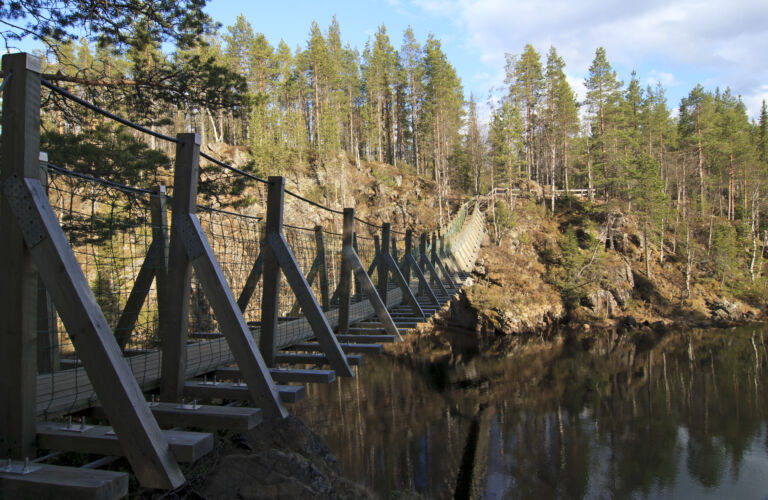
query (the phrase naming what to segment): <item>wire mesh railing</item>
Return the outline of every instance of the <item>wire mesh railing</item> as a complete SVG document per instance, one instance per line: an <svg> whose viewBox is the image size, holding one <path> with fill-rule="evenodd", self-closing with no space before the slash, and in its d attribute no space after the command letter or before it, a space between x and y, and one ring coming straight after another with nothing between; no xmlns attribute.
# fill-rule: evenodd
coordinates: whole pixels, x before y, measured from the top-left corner
<svg viewBox="0 0 768 500"><path fill-rule="evenodd" d="M140 386L146 390L158 382L160 374L160 311L156 273L165 273L165 264L159 265L167 256L169 223L172 219L174 186L168 186L167 193L147 187L140 188L77 172L46 161L42 166L50 203L99 306L116 338ZM206 206L198 196L196 214L209 245L232 293L236 298L252 287L242 309L243 316L257 340L260 334L262 286L260 279L250 284L265 245L265 219L268 181L203 153L202 157L227 175L245 178L247 197L255 203L233 209L220 206ZM340 286L342 261L341 210L323 205L286 189L283 235L302 273L308 280L312 293L322 304L327 316L332 318L339 306L333 299ZM38 295L43 298L38 320L38 415L67 413L91 404L97 397L80 365L70 334L58 317L43 286L39 286ZM220 337L220 327L202 284L193 274L190 289L188 328L188 373L194 374L231 361L232 355ZM314 336L287 280L281 280L278 309L279 321L276 343L281 348ZM379 233L381 226L357 217L362 229L355 239L355 247L364 267L374 283L379 280L380 240L366 235ZM140 133L178 144L179 140L151 130L100 108L43 79L42 84L53 92ZM403 263L405 255L403 233L394 230L389 252ZM445 234L455 235L465 223L466 209L463 207ZM353 279L352 304L360 304L366 300L360 284ZM417 254L420 248L415 238L411 249ZM72 376L57 378L64 371ZM58 152L49 151L55 161Z"/></svg>

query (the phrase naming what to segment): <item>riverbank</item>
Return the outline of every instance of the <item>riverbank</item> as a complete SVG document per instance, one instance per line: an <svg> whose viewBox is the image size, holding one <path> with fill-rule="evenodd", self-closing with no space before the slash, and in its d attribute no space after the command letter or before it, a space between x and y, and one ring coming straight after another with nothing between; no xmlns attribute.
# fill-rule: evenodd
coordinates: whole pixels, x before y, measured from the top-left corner
<svg viewBox="0 0 768 500"><path fill-rule="evenodd" d="M768 282L762 272L766 264L761 246L755 253L750 247L728 261L723 260L716 242L699 238L682 239L682 228L668 224L663 236L643 231L643 225L627 206L574 199L563 200L554 216L535 197L497 201L496 210L488 210L487 237L472 274L473 285L467 288L436 321L435 325L475 329L481 335L541 334L557 329L588 330L592 328L632 330L638 328L697 328L722 327L762 320L765 316ZM707 225L690 230L705 238Z"/></svg>

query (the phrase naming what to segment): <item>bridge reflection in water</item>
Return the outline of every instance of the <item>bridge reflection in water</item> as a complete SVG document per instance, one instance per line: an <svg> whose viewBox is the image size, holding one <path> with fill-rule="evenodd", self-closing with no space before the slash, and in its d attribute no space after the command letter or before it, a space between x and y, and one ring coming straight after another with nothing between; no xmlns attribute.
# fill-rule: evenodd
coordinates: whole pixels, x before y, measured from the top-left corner
<svg viewBox="0 0 768 500"><path fill-rule="evenodd" d="M357 380L339 380L339 390L315 386L312 398L298 408L298 414L325 438L347 475L386 497L400 491L415 491L427 498L445 498L463 492L473 498L762 498L768 490L768 419L766 327L761 325L734 329L670 333L650 349L639 349L629 342L616 346L610 337L552 347L557 356L541 372L534 369L536 382L521 381L520 373L540 363L536 358L514 358L506 362L474 359L479 374L487 364L489 377L469 385L441 387L441 380L392 358L373 359ZM466 462L471 447L473 461Z"/></svg>

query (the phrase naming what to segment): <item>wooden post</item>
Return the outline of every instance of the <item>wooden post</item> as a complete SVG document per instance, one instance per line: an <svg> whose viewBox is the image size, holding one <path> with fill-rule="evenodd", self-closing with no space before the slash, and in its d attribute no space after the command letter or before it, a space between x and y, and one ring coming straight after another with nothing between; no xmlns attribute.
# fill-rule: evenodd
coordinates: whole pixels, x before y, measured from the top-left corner
<svg viewBox="0 0 768 500"><path fill-rule="evenodd" d="M263 271L263 262L264 254L262 250L264 243L264 236L263 225L259 242L259 253L254 263L241 293L237 301L239 307L242 313L246 313L245 312L260 279Z"/></svg>
<svg viewBox="0 0 768 500"><path fill-rule="evenodd" d="M362 296L361 285L355 276L354 281L354 297L355 301L360 300ZM352 246L355 252L359 255L359 250L357 234L353 229L352 238ZM343 250L342 255L343 257ZM354 228L354 222L353 225Z"/></svg>
<svg viewBox="0 0 768 500"><path fill-rule="evenodd" d="M422 248L424 251L420 254L419 259L422 268L425 269L430 276L433 287L436 285L442 295L449 296L449 294L436 270L426 254L426 238L422 236Z"/></svg>
<svg viewBox="0 0 768 500"><path fill-rule="evenodd" d="M397 248L397 242L395 234L393 232L391 240L391 252L390 250L391 255L395 262L398 262L399 260Z"/></svg>
<svg viewBox="0 0 768 500"><path fill-rule="evenodd" d="M362 284L363 290L375 311L378 318L387 334L395 337L399 340L403 340L399 331L387 309L386 304L379 295L375 286L363 267L358 256L351 247L344 247L344 257L349 263Z"/></svg>
<svg viewBox="0 0 768 500"><path fill-rule="evenodd" d="M22 233L11 210L7 196L3 196L0 211L0 233L2 240L0 247L0 301L4 312L0 328L0 455L22 460L26 457L35 456L36 414L35 408L37 359L37 282L29 253L25 247ZM39 179L40 82L41 60L27 53L5 54L2 59L2 70L6 79L3 95L2 122L2 169L0 173L0 183L11 177Z"/></svg>
<svg viewBox="0 0 768 500"><path fill-rule="evenodd" d="M406 281L410 284L411 277L410 262L407 258L408 255L412 254L412 243L413 233L411 229L406 229L405 242L404 257L402 266L402 273Z"/></svg>
<svg viewBox="0 0 768 500"><path fill-rule="evenodd" d="M437 234L433 235L433 240L431 256L432 263L437 267L447 282L449 287L453 289L459 288L455 284L449 272L442 261L440 254L442 251L442 238L437 239ZM438 242L439 241L440 245L438 248Z"/></svg>
<svg viewBox="0 0 768 500"><path fill-rule="evenodd" d="M322 226L319 225L315 227L315 237L317 250L317 254L316 258L319 262L320 268L320 285L322 309L324 311L330 311L330 305L329 282L328 274L326 253L323 230Z"/></svg>
<svg viewBox="0 0 768 500"><path fill-rule="evenodd" d="M374 271L378 269L380 260L379 259L381 252L381 248L380 244L379 235L373 235L374 243L374 256L370 265L367 271L368 276L371 277Z"/></svg>
<svg viewBox="0 0 768 500"><path fill-rule="evenodd" d="M37 362L38 373L51 373L59 369L60 358L56 311L50 295L45 288L41 281L37 276L37 307L38 311L37 332L38 351ZM47 153L39 152L40 164L40 182L47 193L48 190Z"/></svg>
<svg viewBox="0 0 768 500"><path fill-rule="evenodd" d="M339 308L337 333L342 334L347 333L349 328L349 317L351 297L352 273L352 266L344 256L344 249L348 247L354 249L353 245L355 226L355 212L354 208L345 208L343 218L342 255L341 262L339 292Z"/></svg>
<svg viewBox="0 0 768 500"><path fill-rule="evenodd" d="M157 245L157 256L154 262L154 271L158 308L158 324L165 324L166 322L163 317L168 313L168 296L167 291L169 255L167 209L167 201L166 186L162 185L158 185L155 189L155 194L151 199L151 220L152 226L153 244Z"/></svg>
<svg viewBox="0 0 768 500"><path fill-rule="evenodd" d="M419 256L424 253L425 249L425 236L424 232L420 237L419 242L419 248L417 252ZM429 288L424 280L419 280L419 285L418 294L423 296L427 291L424 287ZM414 269L414 272L422 273L423 275L424 270L423 265L419 264L420 258L414 258L415 266L416 264L417 269Z"/></svg>
<svg viewBox="0 0 768 500"><path fill-rule="evenodd" d="M340 376L355 376L340 345L333 333L331 326L318 303L289 246L282 232L282 215L285 179L281 177L269 177L269 183L267 223L266 222L265 271L264 277L265 297L263 301L262 328L268 327L273 329L261 332L262 350L267 352L273 362L276 354L277 342L276 336L277 324L277 293L271 292L269 296L266 295L267 286L279 285L279 278L270 277L272 264L277 272L282 271L331 367ZM269 300L275 300L270 305Z"/></svg>
<svg viewBox="0 0 768 500"><path fill-rule="evenodd" d="M180 401L182 397L186 373L186 342L187 342L192 265L185 246L183 229L186 225L186 217L196 212L196 203L199 168L200 136L193 133L177 134L176 159L174 177L174 187L172 211L172 225L170 235L169 258L166 288L167 300L167 314L160 317L162 360L160 398L165 401Z"/></svg>
<svg viewBox="0 0 768 500"><path fill-rule="evenodd" d="M388 269L387 256L389 256L389 252L391 239L391 227L390 223L384 223L382 227L381 238L381 245L378 260L378 281L377 286L379 295L386 304L388 294L389 282L388 278L389 274Z"/></svg>
<svg viewBox="0 0 768 500"><path fill-rule="evenodd" d="M151 201L152 241L141 267L135 279L134 284L115 328L114 333L121 350L125 350L126 346L130 340L141 310L149 293L153 278L156 282L159 316L166 314L167 303L165 291L168 253L166 203L165 186L157 186ZM159 324L165 324L163 319L159 317Z"/></svg>
<svg viewBox="0 0 768 500"><path fill-rule="evenodd" d="M280 268L275 254L265 240L262 250L263 258L263 281L262 310L260 330L260 340L259 347L262 355L268 367L275 367L276 339L279 312L280 274ZM268 237L270 233L282 234L284 198L284 188L285 178L277 176L270 176L269 181L267 203L267 215L265 229L265 236Z"/></svg>
<svg viewBox="0 0 768 500"><path fill-rule="evenodd" d="M24 228L23 236L31 257L55 303L80 359L134 472L143 486L155 488L172 489L184 483L184 477L144 398L143 394L118 346L83 272L49 203L47 195L36 178L21 179L13 177L3 181L3 199L10 198L9 205Z"/></svg>

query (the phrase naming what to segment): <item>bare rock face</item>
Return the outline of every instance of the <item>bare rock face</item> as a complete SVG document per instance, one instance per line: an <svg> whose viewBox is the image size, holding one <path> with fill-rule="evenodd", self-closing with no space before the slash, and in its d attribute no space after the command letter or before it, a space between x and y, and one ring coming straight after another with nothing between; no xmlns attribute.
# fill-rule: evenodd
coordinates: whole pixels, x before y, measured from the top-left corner
<svg viewBox="0 0 768 500"><path fill-rule="evenodd" d="M619 307L612 293L607 290L599 289L587 295L585 305L593 310L594 314L600 317L613 317L619 312Z"/></svg>
<svg viewBox="0 0 768 500"><path fill-rule="evenodd" d="M722 299L707 300L707 307L709 308L711 316L714 319L725 321L742 321L752 316L751 311L746 311L744 305L738 301L729 301L723 297Z"/></svg>
<svg viewBox="0 0 768 500"><path fill-rule="evenodd" d="M609 268L606 278L606 287L610 292L618 305L624 306L631 297L634 289L634 280L631 267L627 262L623 262L619 265Z"/></svg>

